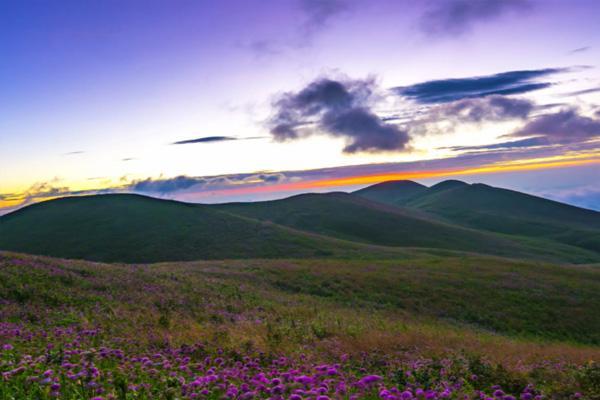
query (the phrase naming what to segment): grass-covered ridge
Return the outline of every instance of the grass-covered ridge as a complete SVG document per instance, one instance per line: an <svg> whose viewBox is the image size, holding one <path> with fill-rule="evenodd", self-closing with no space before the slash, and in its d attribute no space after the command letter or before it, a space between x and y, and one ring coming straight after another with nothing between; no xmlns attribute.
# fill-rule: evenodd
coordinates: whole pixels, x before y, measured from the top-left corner
<svg viewBox="0 0 600 400"><path fill-rule="evenodd" d="M257 220L225 213L213 207L157 199L136 195L99 195L65 198L36 204L0 218L0 249L69 258L111 262L150 262L182 260L242 258L252 257L263 258L292 257L355 256L369 251L365 246L322 237Z"/></svg>
<svg viewBox="0 0 600 400"><path fill-rule="evenodd" d="M51 256L109 262L148 262L220 259L273 258L370 258L410 252L409 248L441 249L556 262L583 263L600 262L600 252L594 247L600 230L594 223L597 212L586 226L582 225L587 219L580 216L592 212L561 205L580 219L569 220L569 212L561 214L563 229L553 220L555 234L536 234L537 225L524 217L520 224L526 228L509 231L494 230L487 226L472 226L464 221L455 221L427 210L387 204L363 198L360 194L329 193L300 195L276 201L214 205L190 204L127 194L86 196L58 199L32 205L0 218L0 249ZM470 212L477 221L482 222L486 208L492 201L472 206L466 211L461 208L459 199L453 209L461 213ZM512 212L513 204L492 215L496 224L507 220L507 226L522 217ZM384 187L384 197L399 189L403 191L406 185ZM432 190L409 184L411 192L428 193Z"/></svg>
<svg viewBox="0 0 600 400"><path fill-rule="evenodd" d="M458 181L445 181L431 187L418 186L412 181L397 181L374 185L354 193L359 196L408 209L421 211L458 225L487 231L533 238L544 238L551 242L566 244L600 253L600 212L581 208L511 190L498 188L483 184L468 184Z"/></svg>
<svg viewBox="0 0 600 400"><path fill-rule="evenodd" d="M253 398L266 398L281 390L282 398L313 398L324 396L331 398L381 398L383 389L390 400L408 390L413 397L448 398L478 398L480 390L490 396L499 389L519 397L524 393L568 398L579 392L593 396L599 367L589 362L600 360L598 301L600 271L595 267L571 267L519 262L487 257L416 254L400 259L352 261L334 260L239 260L138 265L104 264L53 259L6 253L0 255L0 346L0 372L5 374L0 393L7 399L41 399L53 396L52 384L65 399L101 397L125 399L176 398L220 398L235 387L236 398L251 390ZM259 384L254 381L262 371L268 379ZM378 376L374 382L364 385L366 376Z"/></svg>

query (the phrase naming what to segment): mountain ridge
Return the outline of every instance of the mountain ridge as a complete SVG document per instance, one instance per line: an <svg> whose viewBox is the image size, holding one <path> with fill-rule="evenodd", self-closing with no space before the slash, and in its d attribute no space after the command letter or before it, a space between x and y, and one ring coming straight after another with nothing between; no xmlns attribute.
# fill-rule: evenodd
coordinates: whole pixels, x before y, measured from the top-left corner
<svg viewBox="0 0 600 400"><path fill-rule="evenodd" d="M200 204L160 199L134 194L106 194L55 199L29 206L0 217L0 249L60 257L115 262L181 261L201 259L250 258L376 256L411 248L423 248L470 252L508 257L579 263L599 262L600 254L595 247L600 234L595 225L570 223L557 232L556 223L564 220L569 215L561 215L556 222L544 216L526 232L518 231L519 225L508 215L500 216L509 226L505 230L492 229L499 216L487 211L483 205L499 203L487 201L468 211L475 216L470 219L461 214L463 198L457 203L456 196L466 190L481 190L481 186L451 180L430 188L411 181L379 183L353 193L335 192L320 194L308 193L277 200L250 203ZM369 250L367 246L381 246L379 250ZM499 189L498 196L506 195L505 189ZM485 193L498 189L486 186ZM450 210L439 205L453 204Z"/></svg>

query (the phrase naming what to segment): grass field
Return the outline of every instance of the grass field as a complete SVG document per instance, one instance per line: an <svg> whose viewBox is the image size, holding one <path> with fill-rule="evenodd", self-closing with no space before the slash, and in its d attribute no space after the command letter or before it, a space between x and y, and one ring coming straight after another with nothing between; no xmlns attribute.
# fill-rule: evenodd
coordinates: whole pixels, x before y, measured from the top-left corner
<svg viewBox="0 0 600 400"><path fill-rule="evenodd" d="M416 251L401 258L357 260L301 259L211 261L141 265L105 264L0 253L0 345L1 399L89 398L116 399L261 398L285 399L368 398L402 399L415 398L562 398L600 398L600 301L600 269L596 266L562 266L453 253L421 253Z"/></svg>

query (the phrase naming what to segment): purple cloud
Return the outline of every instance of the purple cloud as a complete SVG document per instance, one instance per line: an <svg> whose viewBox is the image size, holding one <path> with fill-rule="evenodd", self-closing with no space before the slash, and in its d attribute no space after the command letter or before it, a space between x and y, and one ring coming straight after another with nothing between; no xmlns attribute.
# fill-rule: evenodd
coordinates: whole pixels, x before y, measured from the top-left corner
<svg viewBox="0 0 600 400"><path fill-rule="evenodd" d="M575 109L567 109L555 113L542 115L528 123L522 128L506 136L509 137L524 137L533 136L542 138L549 144L563 144L583 142L600 137L600 120L580 115Z"/></svg>
<svg viewBox="0 0 600 400"><path fill-rule="evenodd" d="M343 0L301 0L300 6L306 18L301 28L301 32L305 41L310 41L315 34L321 31L328 26L332 19L348 10L349 6L347 2Z"/></svg>
<svg viewBox="0 0 600 400"><path fill-rule="evenodd" d="M491 75L460 78L452 78L422 82L409 86L392 88L391 90L400 95L424 104L449 102L466 98L483 97L496 94L503 95L520 94L546 88L552 85L548 82L537 82L533 80L552 74L569 71L564 68L545 68L547 69L510 71Z"/></svg>
<svg viewBox="0 0 600 400"><path fill-rule="evenodd" d="M274 102L275 113L269 122L270 131L275 140L283 141L292 140L311 135L320 134L345 138L347 143L343 151L347 153L364 152L391 151L405 150L409 141L408 133L402 130L396 125L387 123L374 113L371 108L373 94L376 89L373 80L351 80L341 81L324 78L315 80L297 93L286 93Z"/></svg>
<svg viewBox="0 0 600 400"><path fill-rule="evenodd" d="M431 7L425 12L421 18L420 25L421 30L426 34L432 36L459 36L471 30L474 25L483 22L488 22L510 13L519 14L531 10L532 6L531 2L527 0L439 0L431 2Z"/></svg>
<svg viewBox="0 0 600 400"><path fill-rule="evenodd" d="M534 103L528 100L495 95L482 98L468 98L449 103L442 104L432 109L432 114L437 119L455 119L462 122L501 121L511 119L523 119L529 116L531 112L535 107Z"/></svg>

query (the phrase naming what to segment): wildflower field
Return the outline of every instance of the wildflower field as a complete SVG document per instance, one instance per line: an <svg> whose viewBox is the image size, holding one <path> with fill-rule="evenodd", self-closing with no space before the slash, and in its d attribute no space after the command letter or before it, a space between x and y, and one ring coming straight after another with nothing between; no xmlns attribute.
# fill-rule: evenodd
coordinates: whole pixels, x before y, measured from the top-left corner
<svg viewBox="0 0 600 400"><path fill-rule="evenodd" d="M564 266L461 254L439 254L416 251L401 259L339 260L238 260L139 265L107 264L0 253L0 399L322 399L600 399L600 269L596 266Z"/></svg>

